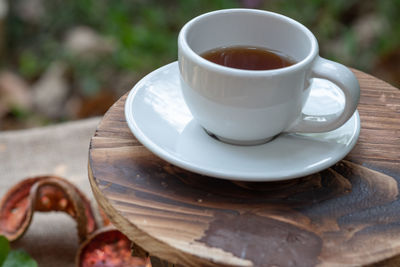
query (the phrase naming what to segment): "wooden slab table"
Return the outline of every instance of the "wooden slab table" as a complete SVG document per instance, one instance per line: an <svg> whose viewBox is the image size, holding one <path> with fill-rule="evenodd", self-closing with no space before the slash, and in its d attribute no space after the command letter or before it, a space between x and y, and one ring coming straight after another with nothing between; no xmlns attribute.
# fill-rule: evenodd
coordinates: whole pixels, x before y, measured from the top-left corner
<svg viewBox="0 0 400 267"><path fill-rule="evenodd" d="M95 197L115 226L124 233L137 245L159 258L184 266L356 266L377 263L400 267L400 198L399 193L400 171L400 91L386 83L359 71L354 70L361 86L361 97L359 107L361 122L361 132L357 145L346 158L330 168L314 175L282 182L258 183L233 182L194 174L169 164L151 153L134 138L127 125L124 116L125 95L110 108L99 125L91 142L89 152L89 177Z"/></svg>

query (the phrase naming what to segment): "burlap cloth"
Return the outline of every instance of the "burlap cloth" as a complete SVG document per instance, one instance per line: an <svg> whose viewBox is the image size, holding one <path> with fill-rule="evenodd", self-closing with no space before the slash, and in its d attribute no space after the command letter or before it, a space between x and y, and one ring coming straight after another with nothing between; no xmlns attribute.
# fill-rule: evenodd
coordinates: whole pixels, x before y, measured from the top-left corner
<svg viewBox="0 0 400 267"><path fill-rule="evenodd" d="M93 118L85 120L60 124L54 126L18 131L12 131L0 132L0 198L14 184L25 178L40 175L53 174L61 176L69 180L85 193L90 200L95 202L89 184L87 174L88 150L90 140L100 119ZM42 267L64 267L74 266L74 260L78 247L78 240L75 222L72 218L63 213L38 213L34 214L32 223L25 235L19 240L12 244L12 248L21 248L28 252Z"/></svg>

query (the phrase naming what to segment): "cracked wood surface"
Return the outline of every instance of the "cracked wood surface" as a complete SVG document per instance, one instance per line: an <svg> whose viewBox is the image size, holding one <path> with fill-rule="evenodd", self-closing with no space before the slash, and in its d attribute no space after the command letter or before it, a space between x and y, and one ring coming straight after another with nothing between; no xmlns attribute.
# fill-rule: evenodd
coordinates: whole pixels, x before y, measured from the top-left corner
<svg viewBox="0 0 400 267"><path fill-rule="evenodd" d="M400 260L400 232L400 201L399 192L400 170L400 91L390 85L367 74L354 70L361 87L361 97L358 109L361 120L361 132L357 145L347 157L328 169L306 177L287 181L263 183L234 182L197 175L172 165L152 154L134 138L126 124L123 111L126 95L113 105L101 121L91 142L89 152L89 177L95 197L113 223L133 241L151 254L182 266L353 266L379 264L398 267Z"/></svg>

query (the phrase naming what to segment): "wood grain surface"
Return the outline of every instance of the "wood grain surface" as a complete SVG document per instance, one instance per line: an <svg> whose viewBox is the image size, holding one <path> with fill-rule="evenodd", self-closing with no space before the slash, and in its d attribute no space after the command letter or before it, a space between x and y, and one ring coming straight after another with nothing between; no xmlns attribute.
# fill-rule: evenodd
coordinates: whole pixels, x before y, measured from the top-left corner
<svg viewBox="0 0 400 267"><path fill-rule="evenodd" d="M361 121L361 131L358 143L346 158L330 168L314 175L282 182L257 183L233 182L194 174L172 165L152 154L134 138L127 125L124 116L124 106L126 95L113 105L104 117L91 141L89 153L89 177L95 197L113 223L133 241L151 254L181 266L357 266L378 263L387 265L399 263L400 247L400 202L399 193L400 171L400 91L390 85L362 72L354 71L359 80L362 89L359 110Z"/></svg>

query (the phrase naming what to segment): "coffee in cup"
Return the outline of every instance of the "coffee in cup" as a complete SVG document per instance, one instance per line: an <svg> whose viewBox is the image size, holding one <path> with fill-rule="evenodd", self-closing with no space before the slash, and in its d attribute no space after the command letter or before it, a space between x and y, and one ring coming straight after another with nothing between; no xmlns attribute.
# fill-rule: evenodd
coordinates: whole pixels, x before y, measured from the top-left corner
<svg viewBox="0 0 400 267"><path fill-rule="evenodd" d="M316 38L305 26L290 18L273 12L251 9L226 9L203 14L191 20L181 29L178 39L178 59L182 93L185 101L195 120L209 133L215 135L218 139L232 144L251 145L267 142L280 133L286 132L313 133L331 131L343 125L355 112L359 99L360 89L357 79L348 68L338 63L320 57ZM334 83L342 90L344 97L344 109L336 113L324 115L312 115L301 112L311 91L310 85L313 78L327 79ZM284 55L291 62L276 65L272 68L265 66L267 62L263 62L260 69L246 69L247 63L240 63L233 67L206 59L208 54L215 54L218 59L223 52L223 48L241 59L247 55L257 53L256 60ZM263 51L248 52L255 47ZM275 55L267 55L266 50L273 51Z"/></svg>
<svg viewBox="0 0 400 267"><path fill-rule="evenodd" d="M261 47L243 46L232 46L228 47L223 47L210 50L205 52L201 54L202 57L212 62L223 66L240 69L251 70L268 70L281 68L293 65L294 61L287 56L280 52Z"/></svg>

